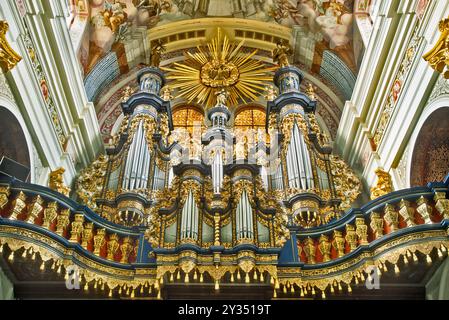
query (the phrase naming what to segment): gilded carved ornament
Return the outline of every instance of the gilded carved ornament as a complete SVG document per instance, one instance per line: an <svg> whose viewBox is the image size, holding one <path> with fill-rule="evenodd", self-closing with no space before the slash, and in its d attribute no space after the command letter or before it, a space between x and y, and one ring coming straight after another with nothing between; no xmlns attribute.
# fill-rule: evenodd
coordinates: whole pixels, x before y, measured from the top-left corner
<svg viewBox="0 0 449 320"><path fill-rule="evenodd" d="M374 171L378 178L377 182L375 186L371 188L371 199L373 200L381 196L389 193L393 191L393 187L390 174L382 169L378 168Z"/></svg>
<svg viewBox="0 0 449 320"><path fill-rule="evenodd" d="M107 169L108 160L108 156L104 155L100 155L91 165L81 171L80 175L76 182L76 191L82 202L94 210L97 210L96 199L100 196L103 187Z"/></svg>
<svg viewBox="0 0 449 320"><path fill-rule="evenodd" d="M65 168L60 167L50 172L49 177L49 188L50 188L66 196L68 196L70 192L70 188L64 185L63 174L65 172Z"/></svg>
<svg viewBox="0 0 449 320"><path fill-rule="evenodd" d="M425 61L427 61L432 68L443 75L445 79L449 79L449 70L447 70L449 63L449 17L440 21L439 26L440 36L437 42L433 48L427 53L423 57Z"/></svg>
<svg viewBox="0 0 449 320"><path fill-rule="evenodd" d="M284 67L289 66L289 62L288 57L289 56L293 53L293 51L288 41L282 39L277 42L275 47L272 52L273 61L281 67Z"/></svg>
<svg viewBox="0 0 449 320"><path fill-rule="evenodd" d="M9 44L6 38L6 33L9 27L8 23L6 21L0 20L0 66L5 73L9 71L15 67L19 61L23 58L13 50Z"/></svg>
<svg viewBox="0 0 449 320"><path fill-rule="evenodd" d="M8 202L8 198L10 194L10 190L9 186L3 187L5 186L1 186L0 189L0 209L3 209Z"/></svg>
<svg viewBox="0 0 449 320"><path fill-rule="evenodd" d="M355 174L353 170L339 157L335 155L330 155L330 165L336 192L337 197L341 199L342 201L339 207L342 211L350 208L352 203L353 203L361 192L361 184L359 178Z"/></svg>

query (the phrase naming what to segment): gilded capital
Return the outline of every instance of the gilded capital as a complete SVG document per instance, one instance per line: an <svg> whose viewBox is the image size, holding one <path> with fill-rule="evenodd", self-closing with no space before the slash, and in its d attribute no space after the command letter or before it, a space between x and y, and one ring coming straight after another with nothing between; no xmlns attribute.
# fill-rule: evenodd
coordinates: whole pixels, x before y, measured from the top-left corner
<svg viewBox="0 0 449 320"><path fill-rule="evenodd" d="M5 73L13 69L16 65L22 58L19 54L14 51L9 44L6 38L6 33L9 27L8 23L6 21L0 20L0 66Z"/></svg>
<svg viewBox="0 0 449 320"><path fill-rule="evenodd" d="M439 25L439 29L441 33L439 38L437 42L433 48L427 53L423 57L429 64L432 68L438 72L443 74L445 79L449 79L449 71L446 69L449 65L449 17L440 21Z"/></svg>

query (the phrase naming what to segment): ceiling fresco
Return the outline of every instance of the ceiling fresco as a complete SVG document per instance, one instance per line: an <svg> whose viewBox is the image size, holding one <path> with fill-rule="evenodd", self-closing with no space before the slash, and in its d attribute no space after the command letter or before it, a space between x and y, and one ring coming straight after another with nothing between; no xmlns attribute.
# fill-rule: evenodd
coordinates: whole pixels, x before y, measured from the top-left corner
<svg viewBox="0 0 449 320"><path fill-rule="evenodd" d="M82 34L77 51L80 64L84 73L86 91L89 99L95 103L101 129L105 142L109 139L114 126L120 116L121 93L126 86L135 86L133 74L142 67L150 63L151 49L157 39L163 41L168 49L162 56L161 66L166 66L185 59L184 52L194 52L196 46L210 40L218 23L227 22L228 26L224 31L234 41L246 40L243 50L251 51L258 49L257 59L262 59L271 65L271 51L280 39L288 40L293 49L292 62L305 72L307 81L315 84L318 101L321 105L318 110L318 115L331 136L335 136L344 101L350 98L357 74L357 66L363 51L362 39L354 31L355 19L368 20L372 8L371 0L232 0L228 1L216 0L68 0L73 2L86 26L82 31L70 30L74 34ZM179 100L175 103L181 104L187 102Z"/></svg>

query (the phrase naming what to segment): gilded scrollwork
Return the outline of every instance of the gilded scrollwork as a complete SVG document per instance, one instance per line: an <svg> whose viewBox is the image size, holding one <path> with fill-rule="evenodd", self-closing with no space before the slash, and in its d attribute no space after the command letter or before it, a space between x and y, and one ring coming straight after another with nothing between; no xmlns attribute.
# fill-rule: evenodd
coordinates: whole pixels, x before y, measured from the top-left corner
<svg viewBox="0 0 449 320"><path fill-rule="evenodd" d="M359 178L355 174L351 168L339 157L335 155L330 155L330 165L336 192L337 197L341 199L342 201L339 207L342 211L348 209L358 196L361 192L361 184Z"/></svg>

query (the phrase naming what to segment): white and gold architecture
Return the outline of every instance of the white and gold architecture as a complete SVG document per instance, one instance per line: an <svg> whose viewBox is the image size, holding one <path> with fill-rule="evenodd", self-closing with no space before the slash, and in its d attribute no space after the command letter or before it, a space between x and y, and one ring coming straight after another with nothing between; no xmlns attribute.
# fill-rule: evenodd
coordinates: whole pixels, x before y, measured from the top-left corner
<svg viewBox="0 0 449 320"><path fill-rule="evenodd" d="M319 1L273 0L245 1L181 0L145 1L123 0L8 0L0 5L0 299L9 298L196 299L201 298L304 299L449 298L449 287L445 282L449 227L449 3L445 1L415 0L328 0ZM65 284L75 276L78 287L70 291ZM377 280L383 286L371 290Z"/></svg>

